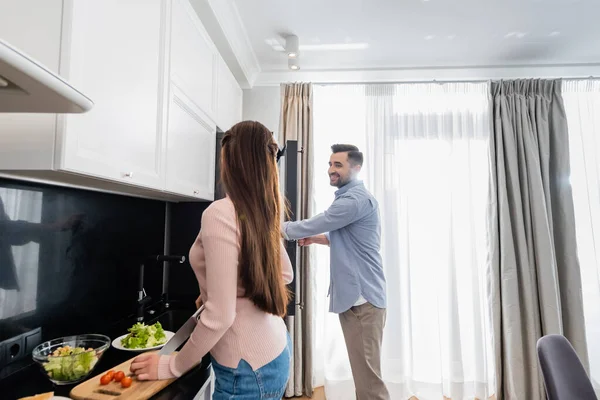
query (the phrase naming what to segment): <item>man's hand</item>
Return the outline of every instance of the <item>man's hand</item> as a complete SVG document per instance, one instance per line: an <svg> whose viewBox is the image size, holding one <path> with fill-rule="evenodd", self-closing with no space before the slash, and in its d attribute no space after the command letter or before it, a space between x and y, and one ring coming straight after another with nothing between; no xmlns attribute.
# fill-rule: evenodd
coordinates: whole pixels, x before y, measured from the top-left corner
<svg viewBox="0 0 600 400"><path fill-rule="evenodd" d="M329 245L330 243L326 236L323 234L319 235L318 235L305 238L301 239L298 240L298 244L301 246L307 246L313 244Z"/></svg>

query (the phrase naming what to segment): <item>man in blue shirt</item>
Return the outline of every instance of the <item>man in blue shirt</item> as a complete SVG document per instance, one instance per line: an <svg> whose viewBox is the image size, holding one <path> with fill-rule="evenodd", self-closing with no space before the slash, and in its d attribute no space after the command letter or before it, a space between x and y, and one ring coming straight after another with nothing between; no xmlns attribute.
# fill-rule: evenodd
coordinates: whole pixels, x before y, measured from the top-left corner
<svg viewBox="0 0 600 400"><path fill-rule="evenodd" d="M333 146L329 164L330 185L338 187L332 205L324 212L310 219L294 222L285 222L282 228L284 236L289 240L299 239L299 245L321 244L330 246L330 311L338 314L345 339L356 389L357 400L389 400L389 394L381 376L381 345L386 316L386 285L380 252L381 228L378 203L357 178L363 163L363 155L356 146L350 145L338 144Z"/></svg>

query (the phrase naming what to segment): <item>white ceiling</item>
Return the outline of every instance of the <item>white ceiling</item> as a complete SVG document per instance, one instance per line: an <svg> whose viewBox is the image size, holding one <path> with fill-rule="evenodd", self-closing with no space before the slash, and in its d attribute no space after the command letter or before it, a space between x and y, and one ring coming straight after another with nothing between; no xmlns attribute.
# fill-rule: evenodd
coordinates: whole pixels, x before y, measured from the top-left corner
<svg viewBox="0 0 600 400"><path fill-rule="evenodd" d="M283 44L283 35L294 34L299 37L300 45L340 45L349 44L365 48L354 50L339 50L301 51L299 62L303 70L377 69L441 67L471 67L517 65L588 64L600 62L600 1L596 0L234 0L263 73L287 69L287 56L266 43L276 41Z"/></svg>

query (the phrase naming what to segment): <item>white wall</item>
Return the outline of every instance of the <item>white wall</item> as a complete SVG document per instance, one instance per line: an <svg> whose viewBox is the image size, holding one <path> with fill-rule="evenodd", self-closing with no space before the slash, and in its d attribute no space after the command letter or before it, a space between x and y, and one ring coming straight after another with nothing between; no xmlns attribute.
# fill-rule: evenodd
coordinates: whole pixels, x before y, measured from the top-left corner
<svg viewBox="0 0 600 400"><path fill-rule="evenodd" d="M277 138L279 128L280 108L280 90L279 86L266 86L243 90L243 120L254 120L262 123L269 129L274 132Z"/></svg>

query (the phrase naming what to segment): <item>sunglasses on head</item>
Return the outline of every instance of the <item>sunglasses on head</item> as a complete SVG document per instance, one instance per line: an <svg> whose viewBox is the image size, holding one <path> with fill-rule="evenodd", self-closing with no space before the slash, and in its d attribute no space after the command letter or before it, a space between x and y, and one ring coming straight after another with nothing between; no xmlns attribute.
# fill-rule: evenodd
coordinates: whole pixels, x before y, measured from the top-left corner
<svg viewBox="0 0 600 400"><path fill-rule="evenodd" d="M286 149L287 146L284 145L283 147L278 150L276 157L276 162L278 163L281 157L283 157L285 155Z"/></svg>
<svg viewBox="0 0 600 400"><path fill-rule="evenodd" d="M287 147L285 144L284 146L280 148L278 146L278 151L276 155L276 162L278 163L281 157L285 156L286 148ZM274 131L270 133L275 137Z"/></svg>

